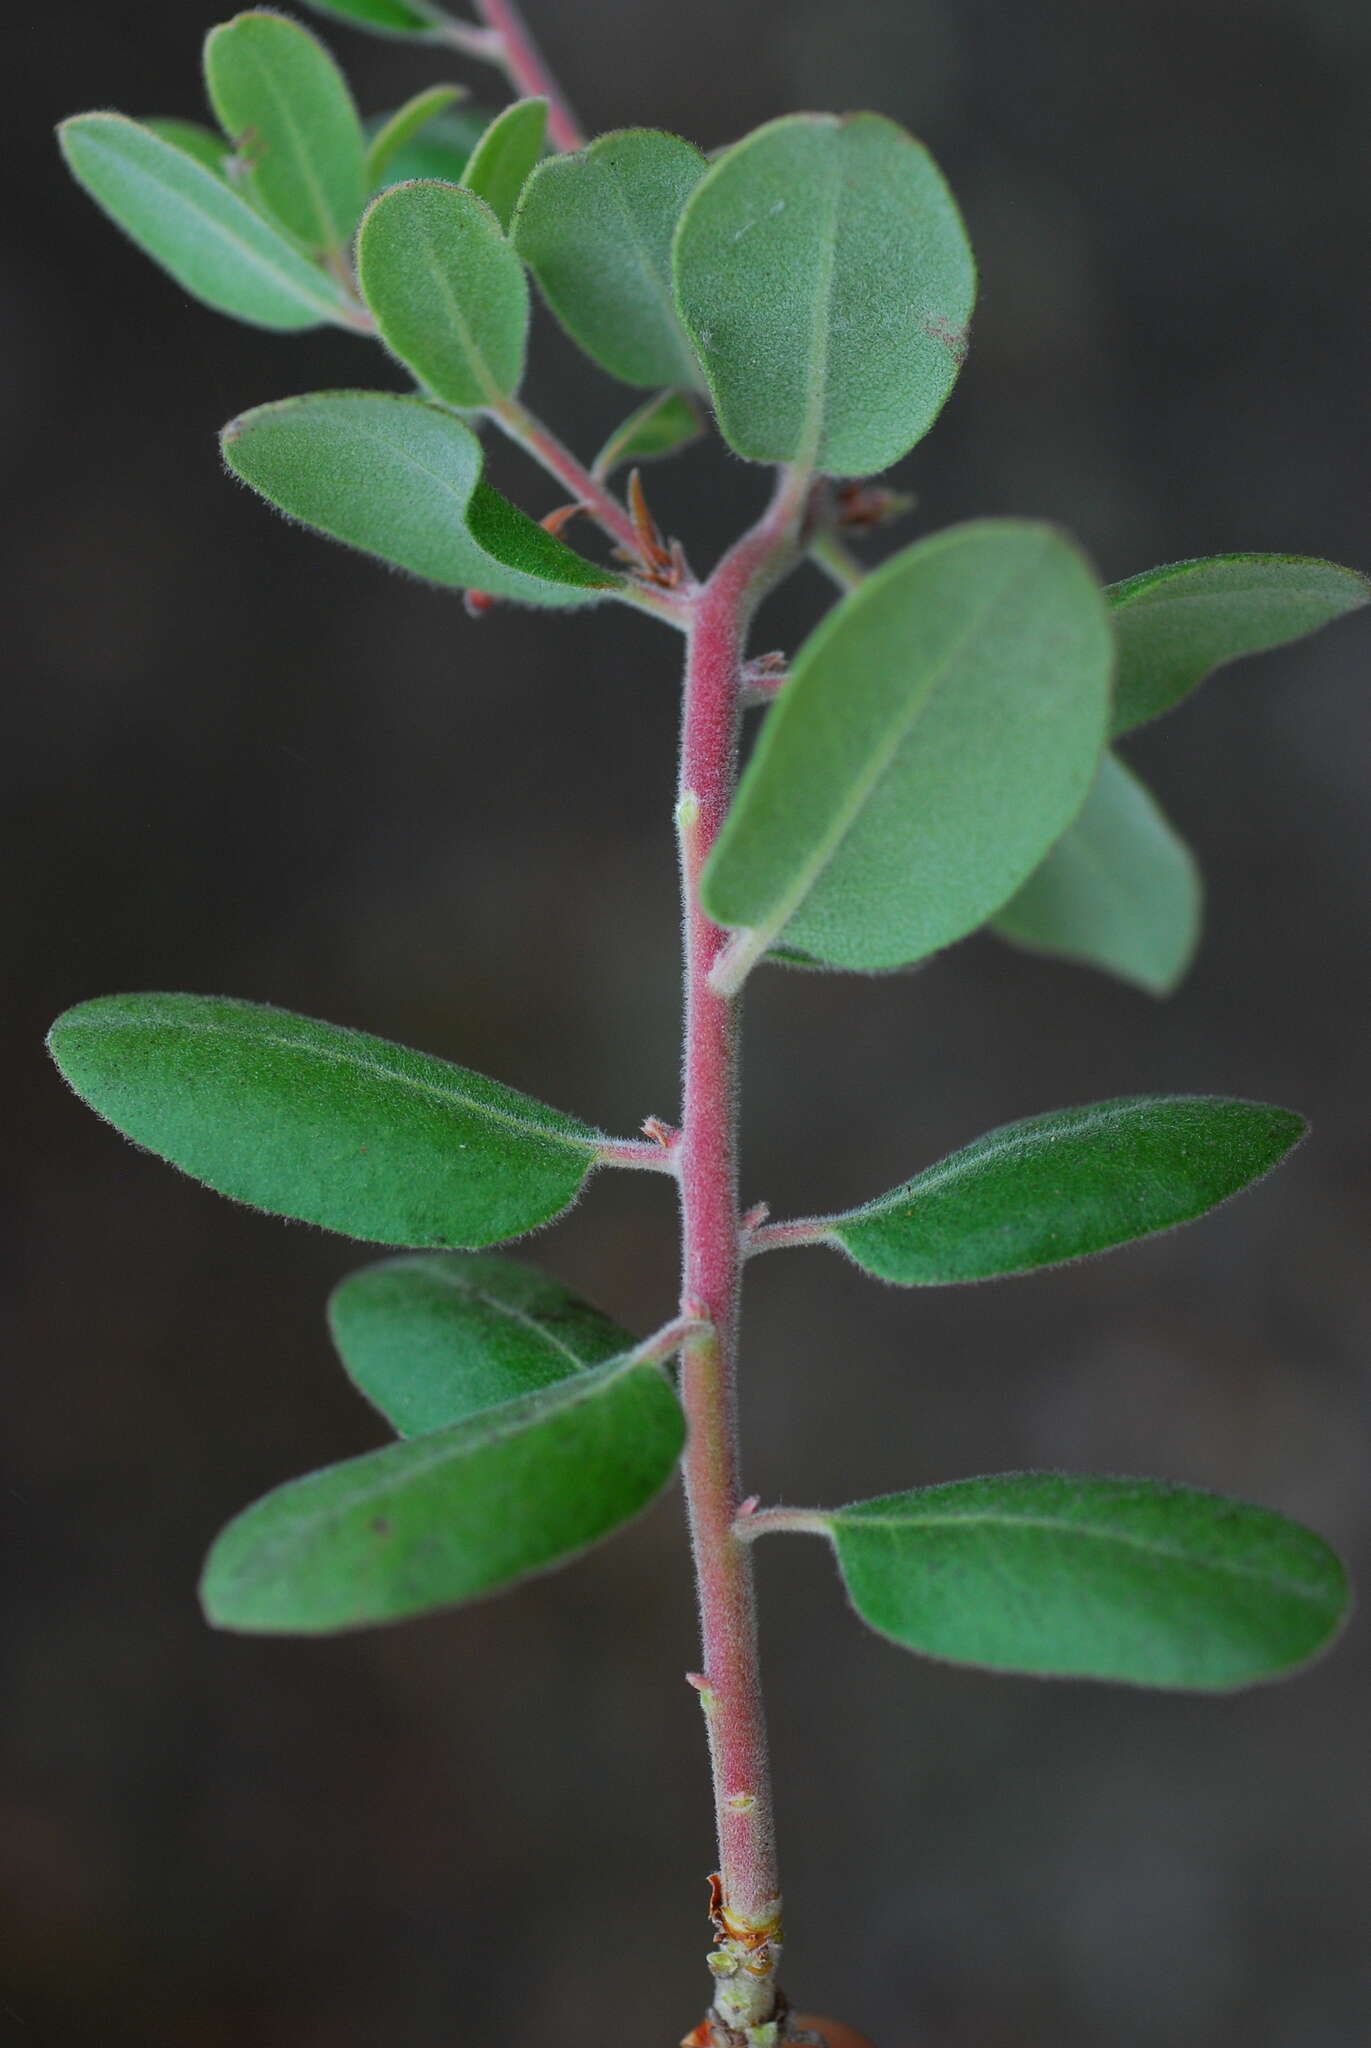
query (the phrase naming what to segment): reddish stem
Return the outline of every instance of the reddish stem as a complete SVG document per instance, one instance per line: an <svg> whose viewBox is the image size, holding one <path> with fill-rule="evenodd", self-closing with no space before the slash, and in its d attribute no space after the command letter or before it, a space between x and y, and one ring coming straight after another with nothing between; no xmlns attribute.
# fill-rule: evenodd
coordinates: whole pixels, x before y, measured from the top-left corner
<svg viewBox="0 0 1371 2048"><path fill-rule="evenodd" d="M495 55L521 96L546 98L548 105L547 130L554 145L561 151L574 151L583 147L586 139L575 116L556 83L523 19L515 0L476 0L477 12L499 39L499 48Z"/></svg>
<svg viewBox="0 0 1371 2048"><path fill-rule="evenodd" d="M683 894L686 1010L684 1055L685 1101L678 1158L683 1222L683 1311L706 1317L713 1329L687 1340L682 1349L682 1396L690 1428L684 1470L704 1646L704 1700L713 1766L722 1891L720 1925L726 1937L740 1940L760 1967L737 1990L753 1997L756 2009L730 2016L734 2024L766 2021L774 2009L774 1971L763 1948L779 1953L780 1906L765 1722L758 1667L753 1573L748 1551L733 1526L742 1500L737 1442L736 1361L741 1256L737 1184L737 1089L738 999L710 988L709 973L727 935L706 916L699 902L699 877L727 810L735 782L745 636L760 596L793 557L808 496L807 479L785 472L770 509L725 557L696 599L688 646L678 812ZM734 1986L732 1977L721 1984L720 2005Z"/></svg>

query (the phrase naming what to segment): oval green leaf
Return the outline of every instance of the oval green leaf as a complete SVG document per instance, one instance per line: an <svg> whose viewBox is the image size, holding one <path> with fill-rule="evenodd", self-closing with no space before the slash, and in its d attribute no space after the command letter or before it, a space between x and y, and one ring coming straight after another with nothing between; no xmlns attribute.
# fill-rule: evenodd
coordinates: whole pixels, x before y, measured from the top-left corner
<svg viewBox="0 0 1371 2048"><path fill-rule="evenodd" d="M547 101L542 98L529 98L513 102L496 116L478 141L467 164L463 184L491 207L503 229L508 232L520 194L544 150L547 119Z"/></svg>
<svg viewBox="0 0 1371 2048"><path fill-rule="evenodd" d="M906 1648L958 1664L1043 1677L1087 1678L1156 1687L1220 1693L1286 1675L1329 1647L1351 1604L1346 1572L1335 1552L1313 1532L1271 1511L1222 1496L1156 1481L1032 1472L959 1481L855 1504L825 1517L852 1604L867 1624Z"/></svg>
<svg viewBox="0 0 1371 2048"><path fill-rule="evenodd" d="M332 1336L350 1378L402 1437L425 1434L545 1389L633 1348L633 1336L552 1277L521 1262L482 1255L436 1254L382 1260L346 1278L332 1294L328 1312Z"/></svg>
<svg viewBox="0 0 1371 2048"><path fill-rule="evenodd" d="M205 1612L216 1626L249 1632L319 1634L397 1620L483 1596L569 1560L638 1514L669 1482L684 1440L684 1417L662 1367L628 1355L431 1434L395 1444L284 1485L248 1509L224 1530L210 1552L200 1590Z"/></svg>
<svg viewBox="0 0 1371 2048"><path fill-rule="evenodd" d="M89 113L63 121L57 135L71 173L108 216L190 294L211 307L253 325L276 330L297 330L325 323L351 325L339 289L277 229L184 147L117 113Z"/></svg>
<svg viewBox="0 0 1371 2048"><path fill-rule="evenodd" d="M230 468L278 509L329 536L441 585L484 592L532 604L564 606L596 601L617 589L621 579L575 553L481 480L481 442L461 420L421 399L390 393L326 392L270 404L242 415L222 432L223 455Z"/></svg>
<svg viewBox="0 0 1371 2048"><path fill-rule="evenodd" d="M1290 644L1371 600L1371 578L1320 559L1288 555L1234 554L1167 565L1108 587L1120 649L1113 732L1120 735L1176 707L1217 667L1238 658Z"/></svg>
<svg viewBox="0 0 1371 2048"><path fill-rule="evenodd" d="M1009 899L1080 810L1094 779L1108 716L1113 647L1105 601L1082 554L1051 527L1007 520L971 523L924 541L892 558L838 604L799 651L783 694L770 712L702 880L704 908L720 924L752 929L754 958L784 931L786 944L831 965L867 970L908 964L968 933Z"/></svg>
<svg viewBox="0 0 1371 2048"><path fill-rule="evenodd" d="M307 0L317 12L340 18L356 26L391 35L435 36L444 11L437 6L428 7L403 0Z"/></svg>
<svg viewBox="0 0 1371 2048"><path fill-rule="evenodd" d="M530 297L524 269L490 208L472 193L437 181L422 180L393 187L379 195L367 210L358 238L358 268L362 289L388 347L436 397L457 408L496 406L517 389L523 374Z"/></svg>
<svg viewBox="0 0 1371 2048"><path fill-rule="evenodd" d="M684 391L664 391L646 401L625 419L604 444L593 464L593 475L603 480L623 465L668 456L699 439L705 428L698 401Z"/></svg>
<svg viewBox="0 0 1371 2048"><path fill-rule="evenodd" d="M639 386L684 385L702 389L701 367L678 319L671 284L671 243L682 208L706 172L706 160L689 142L665 132L633 128L600 136L584 150L548 158L530 178L514 219L513 238L561 325L585 353L620 381Z"/></svg>
<svg viewBox="0 0 1371 2048"><path fill-rule="evenodd" d="M347 246L365 201L365 143L357 111L343 75L318 39L299 25L278 14L250 10L209 32L203 58L208 95L221 125L251 165L251 186L263 206L310 249L334 253Z"/></svg>
<svg viewBox="0 0 1371 2048"><path fill-rule="evenodd" d="M268 1006L224 998L155 993L99 998L67 1011L53 1027L47 1042L59 1068L77 1094L125 1135L224 1195L258 1208L368 1241L419 1247L479 1247L531 1230L570 1206L595 1162L599 1136L587 1126L467 1069L374 1037Z"/></svg>
<svg viewBox="0 0 1371 2048"><path fill-rule="evenodd" d="M704 364L723 435L738 453L757 461L809 464L834 474L864 475L888 467L927 433L948 395L964 361L975 290L975 264L955 202L928 152L891 120L868 113L845 116L795 115L767 124L718 158L687 204L675 240L675 289L681 316Z"/></svg>
<svg viewBox="0 0 1371 2048"><path fill-rule="evenodd" d="M1193 957L1200 933L1203 888L1195 859L1144 785L1112 753L1105 754L1085 807L1032 876L991 921L997 934L1031 950L1076 961L1110 972L1156 996L1166 996L1179 984Z"/></svg>
<svg viewBox="0 0 1371 2048"><path fill-rule="evenodd" d="M1305 1121L1293 1112L1266 1104L1208 1096L1138 1096L1059 1110L996 1128L876 1201L831 1219L828 1235L867 1271L900 1285L939 1285L1022 1273L1111 1249L1192 1220L1268 1173L1305 1134Z"/></svg>
<svg viewBox="0 0 1371 2048"><path fill-rule="evenodd" d="M369 192L379 187L394 159L414 142L431 123L455 103L467 97L466 87L454 84L439 84L418 93L382 121L371 134L366 148L365 175Z"/></svg>

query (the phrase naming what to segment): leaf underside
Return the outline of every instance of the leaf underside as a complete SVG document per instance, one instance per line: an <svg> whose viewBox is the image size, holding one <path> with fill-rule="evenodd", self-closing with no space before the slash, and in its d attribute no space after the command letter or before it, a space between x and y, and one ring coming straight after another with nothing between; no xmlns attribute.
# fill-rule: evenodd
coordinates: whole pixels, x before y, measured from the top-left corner
<svg viewBox="0 0 1371 2048"><path fill-rule="evenodd" d="M1031 877L991 921L996 934L1024 947L1105 970L1159 997L1170 993L1184 976L1199 940L1203 887L1194 857L1142 783L1115 755L1106 752L1083 810Z"/></svg>
<svg viewBox="0 0 1371 2048"><path fill-rule="evenodd" d="M1113 647L1104 599L1083 556L1051 527L1008 520L974 522L928 539L892 558L835 607L797 654L785 690L767 718L701 882L704 908L720 924L755 930L830 965L867 970L910 964L976 928L1020 887L1083 805L1095 776L1107 719Z"/></svg>
<svg viewBox="0 0 1371 2048"><path fill-rule="evenodd" d="M438 584L482 591L531 604L565 606L597 601L617 588L621 579L582 557L515 507L482 479L483 450L474 432L450 413L421 399L390 393L327 392L262 406L232 422L221 437L225 461L234 472L278 509L326 535Z"/></svg>
<svg viewBox="0 0 1371 2048"><path fill-rule="evenodd" d="M529 313L527 278L492 209L474 193L438 181L420 180L391 186L370 203L357 238L357 266L362 289L385 343L435 397L461 409L496 405L518 388L523 372Z"/></svg>
<svg viewBox="0 0 1371 2048"><path fill-rule="evenodd" d="M597 138L584 150L552 157L539 166L523 193L512 227L515 246L533 271L552 310L573 341L610 374L632 385L703 387L701 368L678 318L671 287L671 241L684 204L706 172L705 158L690 143L662 131L620 130Z"/></svg>
<svg viewBox="0 0 1371 2048"><path fill-rule="evenodd" d="M882 470L908 451L931 427L962 367L975 291L975 263L954 200L928 153L893 122L875 114L803 115L774 120L716 159L686 205L675 240L674 270L677 306L706 371L723 436L737 453L758 461L809 463L830 474L863 475Z"/></svg>
<svg viewBox="0 0 1371 2048"><path fill-rule="evenodd" d="M228 186L223 177L179 145L119 114L94 113L71 117L58 130L63 154L74 176L105 213L188 293L216 310L264 328L286 331L343 321L343 303L337 288L285 235Z"/></svg>
<svg viewBox="0 0 1371 2048"><path fill-rule="evenodd" d="M1218 666L1238 658L1289 644L1371 600L1371 580L1355 571L1313 558L1285 555L1237 554L1168 564L1109 587L1119 645L1119 667L1113 730L1119 735L1176 707Z"/></svg>
<svg viewBox="0 0 1371 2048"><path fill-rule="evenodd" d="M357 111L342 73L316 36L282 15L251 10L211 30L205 42L204 63L208 96L222 127L251 166L250 181L255 196L287 230L316 252L344 250L359 218L365 194L365 143Z"/></svg>

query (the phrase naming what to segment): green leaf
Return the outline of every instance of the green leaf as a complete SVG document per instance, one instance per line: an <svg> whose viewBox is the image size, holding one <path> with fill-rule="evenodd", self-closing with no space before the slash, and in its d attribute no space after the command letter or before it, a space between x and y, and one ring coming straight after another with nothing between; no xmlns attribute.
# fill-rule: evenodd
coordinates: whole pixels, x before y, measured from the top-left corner
<svg viewBox="0 0 1371 2048"><path fill-rule="evenodd" d="M319 1634L399 1619L482 1596L572 1558L639 1513L669 1481L684 1439L684 1417L663 1369L628 1354L426 1436L394 1444L287 1484L246 1510L219 1536L208 1559L200 1593L208 1618L218 1626L252 1632Z"/></svg>
<svg viewBox="0 0 1371 2048"><path fill-rule="evenodd" d="M538 167L524 191L512 228L516 248L532 269L553 312L576 344L612 376L638 386L703 385L700 366L678 319L671 291L671 240L685 202L705 173L706 160L691 144L674 135L647 129L629 129L600 136L584 150L552 157Z"/></svg>
<svg viewBox="0 0 1371 2048"><path fill-rule="evenodd" d="M1271 1511L1211 1493L1148 1480L1030 1472L954 1482L854 1504L825 1517L852 1604L868 1624L904 1647L951 1662L1038 1676L1086 1678L1207 1692L1231 1690L1293 1671L1328 1647L1347 1614L1350 1598L1345 1570L1333 1550L1312 1532Z"/></svg>
<svg viewBox="0 0 1371 2048"><path fill-rule="evenodd" d="M827 1236L876 1277L906 1285L948 1284L1026 1272L1117 1247L1195 1219L1271 1170L1306 1132L1303 1118L1288 1110L1259 1103L1208 1096L1138 1096L1059 1110L997 1128L870 1204L831 1219Z"/></svg>
<svg viewBox="0 0 1371 2048"><path fill-rule="evenodd" d="M359 117L343 75L316 37L281 15L251 10L210 31L205 44L205 77L210 100L220 124L252 165L250 185L260 202L309 248L333 253L347 246L365 200L365 145Z"/></svg>
<svg viewBox="0 0 1371 2048"><path fill-rule="evenodd" d="M81 1097L124 1134L224 1195L259 1208L371 1241L409 1246L476 1247L514 1236L551 1219L572 1203L595 1162L599 1138L588 1126L459 1066L364 1034L264 1005L223 998L157 993L98 998L66 1012L53 1027L48 1044L63 1075Z"/></svg>
<svg viewBox="0 0 1371 2048"><path fill-rule="evenodd" d="M419 136L437 116L467 96L467 88L454 84L441 84L418 93L382 121L370 136L365 154L365 175L369 191L380 186L393 159Z"/></svg>
<svg viewBox="0 0 1371 2048"><path fill-rule="evenodd" d="M90 113L69 118L58 129L61 148L71 173L109 217L196 299L251 324L277 330L302 329L327 322L350 325L339 289L278 230L185 148L116 113Z"/></svg>
<svg viewBox="0 0 1371 2048"><path fill-rule="evenodd" d="M516 390L522 377L529 315L529 293L524 269L490 208L472 193L437 181L419 181L390 188L371 202L358 237L358 268L363 291L386 344L435 396L456 407L496 406Z"/></svg>
<svg viewBox="0 0 1371 2048"><path fill-rule="evenodd" d="M718 158L687 204L675 238L677 305L704 364L724 437L739 454L761 461L810 463L829 473L859 475L882 470L926 434L952 388L964 359L975 290L974 260L954 201L928 152L892 121L866 113L844 116L801 114L768 123Z"/></svg>
<svg viewBox="0 0 1371 2048"><path fill-rule="evenodd" d="M998 935L1033 950L1076 960L1114 974L1159 997L1170 993L1184 976L1199 940L1203 888L1195 859L1144 785L1112 753L1105 754L1085 807L1032 876L991 921Z"/></svg>
<svg viewBox="0 0 1371 2048"><path fill-rule="evenodd" d="M222 432L223 457L233 471L277 508L316 530L441 585L474 589L532 604L565 606L597 600L617 589L620 578L577 555L480 479L484 452L474 432L451 414L418 398L389 393L327 392L269 404L240 416Z"/></svg>
<svg viewBox="0 0 1371 2048"><path fill-rule="evenodd" d="M1371 579L1353 570L1313 558L1288 555L1236 554L1169 564L1108 587L1120 647L1114 733L1121 734L1177 706L1218 666L1243 656L1288 645L1371 600Z"/></svg>
<svg viewBox="0 0 1371 2048"><path fill-rule="evenodd" d="M344 19L354 25L390 35L434 36L442 9L408 4L406 0L307 0L315 11Z"/></svg>
<svg viewBox="0 0 1371 2048"><path fill-rule="evenodd" d="M435 115L421 130L399 148L389 162L383 182L386 186L418 179L438 180L459 185L463 180L472 149L492 117L488 110L466 103L449 112ZM372 135L379 134L386 123L376 121Z"/></svg>
<svg viewBox="0 0 1371 2048"><path fill-rule="evenodd" d="M226 177L225 163L232 150L223 135L198 122L178 117L146 117L141 124L143 128L183 151L221 179Z"/></svg>
<svg viewBox="0 0 1371 2048"><path fill-rule="evenodd" d="M975 522L932 537L893 557L838 604L799 651L784 692L770 711L703 878L703 906L718 923L752 929L758 954L784 931L786 944L832 965L866 970L911 963L971 931L1010 898L1079 811L1094 779L1108 715L1112 646L1107 609L1088 565L1074 546L1048 526L1004 520Z"/></svg>
<svg viewBox="0 0 1371 2048"><path fill-rule="evenodd" d="M479 1255L435 1255L388 1258L347 1277L330 1297L329 1320L335 1344L352 1380L403 1437L427 1433L550 1387L633 1348L632 1335L537 1268L506 1259Z"/></svg>
<svg viewBox="0 0 1371 2048"><path fill-rule="evenodd" d="M547 101L541 97L516 100L494 118L472 152L463 181L466 187L489 205L503 229L508 232L522 190L543 152L547 119Z"/></svg>
<svg viewBox="0 0 1371 2048"><path fill-rule="evenodd" d="M668 390L655 395L633 411L608 439L593 463L593 475L604 479L623 465L671 455L700 438L705 429L698 402L686 391Z"/></svg>

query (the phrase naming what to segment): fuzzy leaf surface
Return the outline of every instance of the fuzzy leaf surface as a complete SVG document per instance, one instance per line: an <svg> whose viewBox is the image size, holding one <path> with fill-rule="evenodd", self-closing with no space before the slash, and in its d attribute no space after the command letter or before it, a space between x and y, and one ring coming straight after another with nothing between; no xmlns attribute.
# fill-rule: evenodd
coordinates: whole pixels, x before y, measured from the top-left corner
<svg viewBox="0 0 1371 2048"><path fill-rule="evenodd" d="M902 1285L947 1284L1022 1273L1104 1251L1195 1219L1271 1170L1306 1132L1304 1120L1292 1111L1260 1103L1205 1096L1138 1096L1059 1110L996 1128L876 1201L832 1219L831 1235L865 1271Z"/></svg>
<svg viewBox="0 0 1371 2048"><path fill-rule="evenodd" d="M366 1034L259 1004L224 998L156 993L94 999L66 1012L52 1028L48 1044L63 1075L80 1097L125 1135L220 1193L263 1210L375 1242L414 1247L477 1247L517 1235L553 1218L573 1201L594 1163L598 1135L585 1125L470 1070Z"/></svg>
<svg viewBox="0 0 1371 2048"><path fill-rule="evenodd" d="M504 231L509 230L519 195L543 152L547 121L547 101L539 97L514 101L494 118L475 146L466 169L463 184L491 207Z"/></svg>
<svg viewBox="0 0 1371 2048"><path fill-rule="evenodd" d="M671 285L671 241L684 204L706 172L705 158L687 141L659 130L629 129L600 136L583 150L546 159L528 182L513 222L514 245L533 271L552 310L574 342L612 376L632 385L702 387L701 369L677 316Z"/></svg>
<svg viewBox="0 0 1371 2048"><path fill-rule="evenodd" d="M1315 558L1265 554L1236 554L1169 564L1108 587L1120 649L1114 728L1118 736L1176 707L1219 666L1241 657L1287 645L1371 601L1371 580L1358 572Z"/></svg>
<svg viewBox="0 0 1371 2048"><path fill-rule="evenodd" d="M465 87L454 84L440 84L417 93L377 125L366 144L365 174L368 191L374 190L382 184L392 163L435 119L467 96Z"/></svg>
<svg viewBox="0 0 1371 2048"><path fill-rule="evenodd" d="M592 472L598 477L607 477L624 465L668 456L699 439L705 430L698 403L689 393L671 389L656 395L634 410L610 436L595 459Z"/></svg>
<svg viewBox="0 0 1371 2048"><path fill-rule="evenodd" d="M1085 807L1032 876L992 920L995 932L1020 946L1103 969L1159 997L1170 993L1184 976L1198 943L1202 910L1202 884L1195 859L1142 782L1114 755L1106 751Z"/></svg>
<svg viewBox="0 0 1371 2048"><path fill-rule="evenodd" d="M526 274L493 211L472 193L437 181L422 180L391 187L371 202L359 232L357 254L360 284L386 344L433 394L452 406L473 408L497 404L516 390L522 378L530 307Z"/></svg>
<svg viewBox="0 0 1371 2048"><path fill-rule="evenodd" d="M833 966L871 970L911 963L971 931L1009 899L1080 810L1094 779L1108 717L1113 645L1105 602L1086 559L1056 531L1040 524L1005 520L970 523L919 543L889 560L835 607L799 651L784 692L766 720L702 880L704 908L720 924L754 929Z"/></svg>
<svg viewBox="0 0 1371 2048"><path fill-rule="evenodd" d="M89 113L67 119L57 133L71 173L108 216L188 293L217 310L263 328L295 331L329 322L347 325L340 291L292 242L184 147L117 113Z"/></svg>
<svg viewBox="0 0 1371 2048"><path fill-rule="evenodd" d="M882 115L800 114L770 122L717 158L688 202L677 231L674 262L677 303L708 377L722 434L737 453L758 461L808 463L833 474L864 475L885 469L923 437L940 411L964 361L975 290L975 263L956 204L930 155L905 131Z"/></svg>
<svg viewBox="0 0 1371 2048"><path fill-rule="evenodd" d="M401 1436L423 1435L540 1391L632 1349L633 1336L549 1275L517 1261L483 1255L433 1254L382 1260L349 1276L333 1291L328 1310L331 1334L351 1380Z"/></svg>
<svg viewBox="0 0 1371 2048"><path fill-rule="evenodd" d="M1346 1573L1335 1552L1313 1532L1269 1510L1208 1492L1148 1480L1030 1472L959 1481L855 1504L833 1513L829 1528L851 1602L867 1624L906 1648L952 1662L1039 1676L1084 1678L1207 1692L1231 1690L1292 1672L1328 1647L1350 1604Z"/></svg>
<svg viewBox="0 0 1371 2048"><path fill-rule="evenodd" d="M482 481L483 452L478 438L461 420L422 399L391 393L325 392L270 404L242 415L223 431L223 454L230 468L278 509L316 530L441 585L475 589L532 604L566 606L603 598L621 579L583 558Z"/></svg>
<svg viewBox="0 0 1371 2048"><path fill-rule="evenodd" d="M343 75L316 36L280 14L251 10L210 31L205 44L205 75L210 101L225 132L252 164L251 182L256 195L274 217L311 249L332 252L347 247L365 200L365 143L357 111Z"/></svg>
<svg viewBox="0 0 1371 2048"><path fill-rule="evenodd" d="M585 1370L514 1402L287 1483L245 1511L221 1533L208 1558L200 1592L208 1619L220 1627L252 1632L322 1634L414 1616L494 1592L575 1556L641 1512L669 1481L684 1441L684 1416L661 1366L628 1358Z"/></svg>

